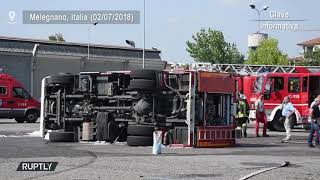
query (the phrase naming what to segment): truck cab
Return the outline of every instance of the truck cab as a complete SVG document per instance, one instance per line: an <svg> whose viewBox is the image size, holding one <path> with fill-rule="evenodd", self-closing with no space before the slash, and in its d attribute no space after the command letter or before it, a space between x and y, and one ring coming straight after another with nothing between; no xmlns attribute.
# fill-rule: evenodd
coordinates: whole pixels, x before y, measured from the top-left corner
<svg viewBox="0 0 320 180"><path fill-rule="evenodd" d="M283 122L278 120L281 118L281 104L284 97L289 95L291 98L291 102L294 106L296 110L294 114L294 125L304 125L308 124L307 119L309 111L309 107L315 97L319 94L320 82L320 73L265 73L257 76L254 86L254 93L250 97L250 104L253 105L258 96L258 94L263 93L266 112L267 118L268 116L269 127L271 130L284 131Z"/></svg>
<svg viewBox="0 0 320 180"><path fill-rule="evenodd" d="M0 118L13 118L19 123L27 122L32 123L36 122L39 116L40 108L40 102L33 98L25 89L21 83L11 76L7 74L0 74Z"/></svg>

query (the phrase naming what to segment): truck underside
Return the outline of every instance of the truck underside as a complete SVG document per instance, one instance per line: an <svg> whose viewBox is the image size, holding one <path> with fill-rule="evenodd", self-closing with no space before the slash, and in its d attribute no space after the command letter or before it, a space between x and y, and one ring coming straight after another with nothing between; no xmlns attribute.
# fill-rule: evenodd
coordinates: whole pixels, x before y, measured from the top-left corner
<svg viewBox="0 0 320 180"><path fill-rule="evenodd" d="M66 74L60 74L48 77L45 81L44 97L44 125L46 130L60 130L73 133L82 126L84 122L91 122L95 124L96 133L94 139L99 140L104 140L112 142L116 140L121 141L127 141L128 145L152 145L152 133L155 128L164 129L168 129L178 126L187 126L186 121L186 101L189 90L189 73L172 74L167 72L151 70L136 70L129 72L89 73L81 73L76 75Z"/></svg>

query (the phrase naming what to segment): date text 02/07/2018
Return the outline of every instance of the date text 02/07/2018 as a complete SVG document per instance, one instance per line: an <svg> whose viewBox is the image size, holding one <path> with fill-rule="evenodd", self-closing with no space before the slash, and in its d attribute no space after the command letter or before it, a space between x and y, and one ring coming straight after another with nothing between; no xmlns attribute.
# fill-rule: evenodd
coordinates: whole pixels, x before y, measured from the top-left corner
<svg viewBox="0 0 320 180"><path fill-rule="evenodd" d="M27 11L23 11L23 24L91 24L95 22L99 22L99 24L140 24L140 11L29 11L25 10Z"/></svg>

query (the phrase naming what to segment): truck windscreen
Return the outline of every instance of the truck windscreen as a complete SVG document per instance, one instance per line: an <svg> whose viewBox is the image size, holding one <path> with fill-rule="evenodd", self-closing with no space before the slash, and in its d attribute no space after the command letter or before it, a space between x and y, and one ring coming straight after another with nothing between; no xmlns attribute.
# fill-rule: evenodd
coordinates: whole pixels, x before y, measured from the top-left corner
<svg viewBox="0 0 320 180"><path fill-rule="evenodd" d="M257 76L254 86L254 92L258 93L261 92L262 92L262 88L263 82L264 77L262 76L258 77Z"/></svg>

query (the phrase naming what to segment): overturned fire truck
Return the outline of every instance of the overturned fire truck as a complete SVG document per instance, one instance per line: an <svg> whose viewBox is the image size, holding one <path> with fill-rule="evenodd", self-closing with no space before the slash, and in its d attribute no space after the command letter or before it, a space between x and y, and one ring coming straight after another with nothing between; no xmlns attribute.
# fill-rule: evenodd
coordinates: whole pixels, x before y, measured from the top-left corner
<svg viewBox="0 0 320 180"><path fill-rule="evenodd" d="M236 137L235 122L236 78L232 73L219 73L177 69L168 71L144 70L100 72L85 72L78 74L59 74L44 78L42 82L41 111L40 129L43 137L47 136L52 141L77 141L81 140L126 141L129 146L147 146L152 145L153 141L152 135L155 129L171 135L166 136L170 144L182 144L195 147L212 147L231 146L235 145ZM88 126L88 122L92 128L92 138L83 137Z"/></svg>

